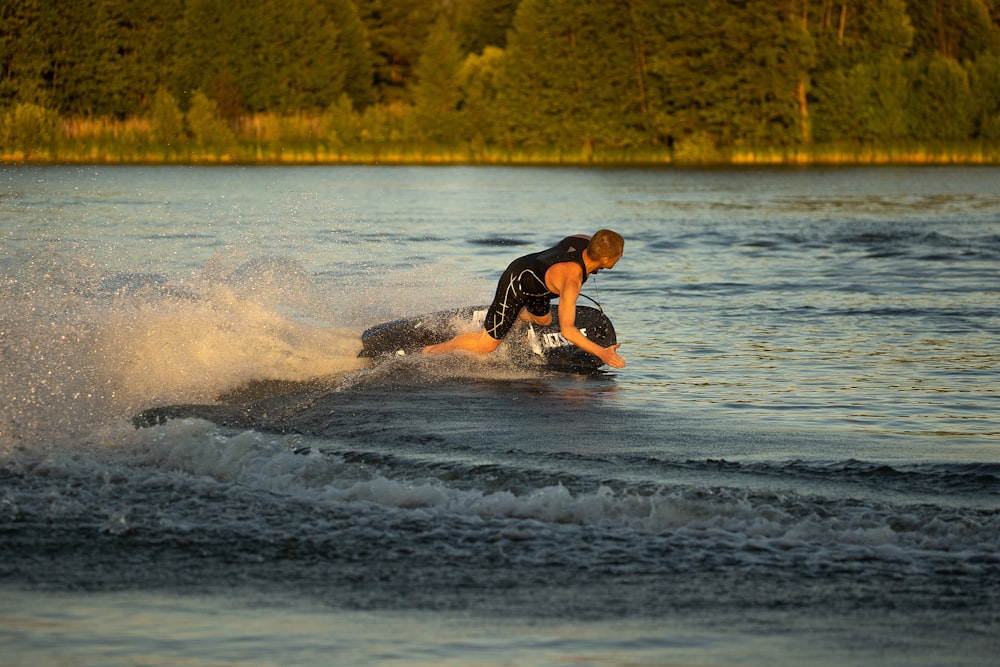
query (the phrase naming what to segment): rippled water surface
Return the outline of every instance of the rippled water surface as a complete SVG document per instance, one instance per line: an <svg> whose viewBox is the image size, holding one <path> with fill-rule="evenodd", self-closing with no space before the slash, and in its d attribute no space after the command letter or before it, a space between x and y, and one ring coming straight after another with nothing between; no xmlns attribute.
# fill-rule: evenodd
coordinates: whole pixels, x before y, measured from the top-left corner
<svg viewBox="0 0 1000 667"><path fill-rule="evenodd" d="M0 174L0 634L15 664L315 664L988 665L1000 648L1000 385L996 352L1000 331L1000 171L994 168L665 170L450 168L5 168ZM361 330L388 319L488 301L499 273L513 257L605 226L626 236L624 260L584 285L614 322L628 367L587 376L547 373L507 358L404 358L373 366L357 356Z"/></svg>

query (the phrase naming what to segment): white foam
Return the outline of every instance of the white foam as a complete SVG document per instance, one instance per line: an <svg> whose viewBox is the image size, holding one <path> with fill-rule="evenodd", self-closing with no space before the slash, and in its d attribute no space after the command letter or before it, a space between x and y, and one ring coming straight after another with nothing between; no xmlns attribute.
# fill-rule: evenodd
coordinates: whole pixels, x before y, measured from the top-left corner
<svg viewBox="0 0 1000 667"><path fill-rule="evenodd" d="M210 401L222 391L255 379L306 380L360 368L364 364L356 357L360 347L358 333L300 323L282 314L236 296L229 288L218 286L211 289L203 300L140 305L130 313L117 313L108 318L108 335L114 349L123 362L118 368L114 379L126 393L154 402Z"/></svg>
<svg viewBox="0 0 1000 667"><path fill-rule="evenodd" d="M303 381L357 370L366 363L356 356L361 344L357 330L334 326L301 313L308 305L304 274L293 263L259 262L225 274L170 282L158 276L109 279L96 267L51 259L44 262L27 261L10 269L0 283L0 352L3 360L0 388L0 453L13 447L76 443L94 428L156 404L212 401L220 393L257 379ZM276 273L282 268L289 277L284 282Z"/></svg>
<svg viewBox="0 0 1000 667"><path fill-rule="evenodd" d="M448 481L421 473L419 477L400 475L400 471L363 463L349 463L334 455L292 453L303 442L299 437L271 436L251 432L231 433L201 420L180 420L130 436L143 441L140 447L129 444L130 451L145 450L145 464L306 501L311 506L358 517L370 512L405 512L417 519L506 521L513 539L530 539L531 534L565 525L664 536L687 542L724 545L754 559L754 554L801 553L806 557L829 549L853 558L905 562L918 553L950 553L949 559L1000 558L1000 515L970 523L970 518L901 522L907 515L892 506L851 502L831 508L826 499L796 496L761 498L738 488L665 487L652 494L600 485L588 490L572 490L558 482L520 492L451 486Z"/></svg>

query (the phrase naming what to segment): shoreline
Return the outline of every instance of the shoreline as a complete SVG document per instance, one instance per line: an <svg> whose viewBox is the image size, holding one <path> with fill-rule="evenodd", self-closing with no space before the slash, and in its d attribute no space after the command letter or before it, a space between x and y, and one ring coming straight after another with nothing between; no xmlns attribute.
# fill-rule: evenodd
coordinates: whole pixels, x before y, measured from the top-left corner
<svg viewBox="0 0 1000 667"><path fill-rule="evenodd" d="M0 154L0 166L62 166L85 165L158 166L490 166L644 168L781 167L942 166L1000 166L1000 150L931 148L923 147L896 150L876 149L770 149L678 157L668 152L618 151L584 154L555 151L547 152L490 151L475 153L459 150L424 151L403 149L370 151L331 151L318 146L307 150L255 149L228 152L214 151L187 151L174 153L110 148L97 148L77 153L49 151L28 155L22 152Z"/></svg>

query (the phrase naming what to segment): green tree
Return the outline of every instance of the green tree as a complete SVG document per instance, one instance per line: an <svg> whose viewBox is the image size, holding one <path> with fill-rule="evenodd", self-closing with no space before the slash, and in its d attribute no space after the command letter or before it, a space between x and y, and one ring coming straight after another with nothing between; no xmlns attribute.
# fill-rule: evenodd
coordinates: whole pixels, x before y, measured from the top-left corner
<svg viewBox="0 0 1000 667"><path fill-rule="evenodd" d="M810 15L810 28L817 42L817 65L811 76L814 83L810 97L816 140L822 142L889 143L907 138L908 126L906 107L909 93L908 76L903 65L903 57L910 49L914 33L903 0L868 0L864 2L843 0L837 3L824 1L821 10Z"/></svg>
<svg viewBox="0 0 1000 667"><path fill-rule="evenodd" d="M246 99L253 110L276 109L288 112L299 110L323 108L336 100L343 91L346 77L345 58L338 48L339 30L327 12L314 0L300 0L290 3L284 0L263 0L259 11L266 24L255 32L253 48L258 54L257 68L252 69L261 85L259 90L249 89ZM243 84L249 86L252 82L244 76Z"/></svg>
<svg viewBox="0 0 1000 667"><path fill-rule="evenodd" d="M58 135L58 116L56 112L36 104L30 103L19 103L5 114L2 125L2 140L6 150L14 152L22 152L27 159L35 154L48 148Z"/></svg>
<svg viewBox="0 0 1000 667"><path fill-rule="evenodd" d="M363 49L364 41L360 21L350 22L349 0L300 0L290 3L279 0L243 0L238 8L223 0L188 0L181 26L182 31L176 66L179 85L187 90L225 91L230 98L238 97L245 111L277 110L285 112L322 109L337 101L342 93L353 89L360 99L365 99L363 84L370 62ZM339 2L340 10L335 18L328 9L332 2Z"/></svg>
<svg viewBox="0 0 1000 667"><path fill-rule="evenodd" d="M185 141L184 129L184 117L175 98L162 85L158 90L153 100L150 122L151 128L151 137L154 142L166 147L177 147Z"/></svg>
<svg viewBox="0 0 1000 667"><path fill-rule="evenodd" d="M1000 141L1000 54L989 53L980 55L973 64L968 66L970 85L972 96L976 103L975 118L975 136L986 141L995 142Z"/></svg>
<svg viewBox="0 0 1000 667"><path fill-rule="evenodd" d="M329 143L338 150L356 145L360 138L360 120L349 96L345 92L336 103L327 108L323 116L323 134Z"/></svg>
<svg viewBox="0 0 1000 667"><path fill-rule="evenodd" d="M973 135L976 107L972 96L967 72L955 61L937 54L911 61L911 92L909 104L910 136L919 141L943 141L958 142L967 140Z"/></svg>
<svg viewBox="0 0 1000 667"><path fill-rule="evenodd" d="M366 28L371 51L374 70L374 83L381 101L390 104L410 101L410 89L414 76L413 71L432 26L438 17L445 0L355 0L359 15Z"/></svg>
<svg viewBox="0 0 1000 667"><path fill-rule="evenodd" d="M504 51L496 47L486 46L480 54L473 53L466 57L458 74L461 110L462 136L466 137L472 147L479 151L489 144L508 145L507 138L499 130L502 120L497 113L497 101L499 96L498 77L503 65Z"/></svg>
<svg viewBox="0 0 1000 667"><path fill-rule="evenodd" d="M369 107L362 112L360 135L361 142L378 150L380 146L401 143L405 137L405 128L408 123L407 110L411 107L398 103L393 104L376 104Z"/></svg>
<svg viewBox="0 0 1000 667"><path fill-rule="evenodd" d="M991 50L996 51L1000 46L998 29L988 3L983 0L910 0L907 7L915 32L913 46L916 54L923 55L935 53L943 57L961 61L974 59L977 54Z"/></svg>
<svg viewBox="0 0 1000 667"><path fill-rule="evenodd" d="M428 42L419 59L415 71L415 82L412 93L414 102L413 119L416 129L417 139L443 145L454 145L459 139L459 94L458 75L463 59L454 33L444 18L437 21L428 38Z"/></svg>
<svg viewBox="0 0 1000 667"><path fill-rule="evenodd" d="M214 152L218 155L224 154L232 150L235 146L235 138L231 130L219 114L217 104L201 91L195 91L192 97L191 106L186 116L195 145L204 150Z"/></svg>
<svg viewBox="0 0 1000 667"><path fill-rule="evenodd" d="M637 34L638 27L627 4L606 0L524 0L519 7L508 41L507 56L499 79L501 112L509 119L506 131L514 143L529 146L551 146L588 153L598 146L629 146L647 142L649 116L644 67L637 63L647 57Z"/></svg>
<svg viewBox="0 0 1000 667"><path fill-rule="evenodd" d="M815 139L820 142L890 145L908 137L909 129L908 109L909 81L903 62L889 58L882 58L871 63L862 62L847 68L837 68L823 77L821 93L823 102L815 106Z"/></svg>
<svg viewBox="0 0 1000 667"><path fill-rule="evenodd" d="M808 19L808 28L814 36L817 46L817 70L822 71L840 67L849 68L860 63L886 58L901 60L912 46L914 33L904 0L825 0L821 5L812 7Z"/></svg>
<svg viewBox="0 0 1000 667"><path fill-rule="evenodd" d="M79 0L69 12L66 3L55 0L11 0L0 5L0 59L3 75L0 79L0 100L43 101L65 114L113 115L120 118L144 112L148 107L149 97L167 78L175 24L183 0L165 0L155 3L136 3L129 0Z"/></svg>
<svg viewBox="0 0 1000 667"><path fill-rule="evenodd" d="M777 145L808 141L803 94L815 56L813 41L804 26L798 3L776 5L769 0L710 0L696 5L682 0L672 0L664 9L660 23L659 48L653 50L649 66L657 97L663 100L657 123L672 139L681 141L690 136L711 136L722 145Z"/></svg>
<svg viewBox="0 0 1000 667"><path fill-rule="evenodd" d="M60 112L78 115L104 115L119 111L116 94L109 95L108 85L113 67L112 56L113 32L98 0L82 0L74 6L74 11L68 13L58 0L48 0L40 4L43 8L40 18L45 24L43 44L48 60L42 78L53 103Z"/></svg>
<svg viewBox="0 0 1000 667"><path fill-rule="evenodd" d="M141 114L148 110L158 88L171 84L169 67L173 57L177 24L183 13L184 0L158 0L154 2L136 2L132 0L99 0L99 25L106 32L100 48L111 56L102 59L103 69L99 74L100 98L104 111L120 118Z"/></svg>
<svg viewBox="0 0 1000 667"><path fill-rule="evenodd" d="M44 77L50 66L46 47L48 40L45 30L47 23L42 19L45 14L42 0L20 0L0 3L0 108L17 103L45 104L48 100Z"/></svg>
<svg viewBox="0 0 1000 667"><path fill-rule="evenodd" d="M454 23L462 50L466 53L482 53L486 47L505 48L507 33L512 26L515 14L521 0L462 0L454 3Z"/></svg>
<svg viewBox="0 0 1000 667"><path fill-rule="evenodd" d="M367 32L358 12L356 4L351 0L323 0L324 5L338 31L338 48L345 54L343 90L355 106L362 109L377 101L377 95L374 86L374 69Z"/></svg>

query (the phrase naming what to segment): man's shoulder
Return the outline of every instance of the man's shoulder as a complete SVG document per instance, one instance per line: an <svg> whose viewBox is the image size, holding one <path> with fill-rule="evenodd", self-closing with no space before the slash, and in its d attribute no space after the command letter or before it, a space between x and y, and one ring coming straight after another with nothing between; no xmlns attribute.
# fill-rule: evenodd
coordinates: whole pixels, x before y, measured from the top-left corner
<svg viewBox="0 0 1000 667"><path fill-rule="evenodd" d="M549 268L546 273L549 274L568 277L575 277L582 280L583 276L583 268L579 262L574 259L568 259L552 264Z"/></svg>

